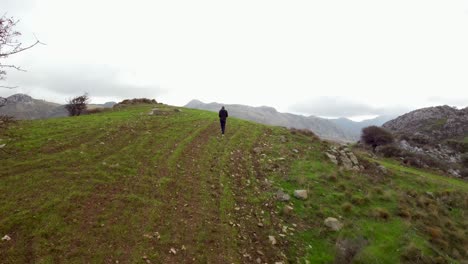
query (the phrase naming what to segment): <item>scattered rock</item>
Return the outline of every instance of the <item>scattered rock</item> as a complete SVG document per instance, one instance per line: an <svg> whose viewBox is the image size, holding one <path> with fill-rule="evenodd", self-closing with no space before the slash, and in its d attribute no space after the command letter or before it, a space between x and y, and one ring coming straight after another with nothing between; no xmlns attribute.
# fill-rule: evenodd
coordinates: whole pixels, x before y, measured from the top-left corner
<svg viewBox="0 0 468 264"><path fill-rule="evenodd" d="M272 245L276 245L277 243L277 242L274 236L269 236L269 240Z"/></svg>
<svg viewBox="0 0 468 264"><path fill-rule="evenodd" d="M324 222L325 226L329 227L330 229L334 231L338 231L342 229L343 225L340 221L335 218L331 217L327 217Z"/></svg>
<svg viewBox="0 0 468 264"><path fill-rule="evenodd" d="M262 150L260 147L256 147L253 149L254 153L259 154L263 151Z"/></svg>
<svg viewBox="0 0 468 264"><path fill-rule="evenodd" d="M378 165L377 168L381 173L386 174L388 173L388 170L382 165Z"/></svg>
<svg viewBox="0 0 468 264"><path fill-rule="evenodd" d="M174 255L176 255L177 252L175 248L171 248L169 252L170 253Z"/></svg>
<svg viewBox="0 0 468 264"><path fill-rule="evenodd" d="M256 225L259 227L263 227L264 226L263 223L260 222Z"/></svg>
<svg viewBox="0 0 468 264"><path fill-rule="evenodd" d="M3 148L7 145L5 144L1 144L0 147L1 150Z"/></svg>
<svg viewBox="0 0 468 264"><path fill-rule="evenodd" d="M357 238L353 239L340 239L337 241L335 246L336 250L335 263L353 263L353 260L358 253L368 244L367 240L363 238Z"/></svg>
<svg viewBox="0 0 468 264"><path fill-rule="evenodd" d="M327 152L325 153L330 160L330 161L336 165L338 165L338 161L336 157L336 156L333 155Z"/></svg>
<svg viewBox="0 0 468 264"><path fill-rule="evenodd" d="M354 165L359 165L359 164L358 160L354 154L355 153L350 152L347 152L347 154L349 158L352 162Z"/></svg>
<svg viewBox="0 0 468 264"><path fill-rule="evenodd" d="M306 200L308 198L307 191L308 190L295 190L294 193L294 197L298 198L296 199Z"/></svg>
<svg viewBox="0 0 468 264"><path fill-rule="evenodd" d="M3 238L2 236L2 241L10 241L11 239L11 237L7 235L6 234Z"/></svg>
<svg viewBox="0 0 468 264"><path fill-rule="evenodd" d="M283 214L286 215L291 215L294 209L292 206L286 205L285 205L282 210Z"/></svg>
<svg viewBox="0 0 468 264"><path fill-rule="evenodd" d="M299 154L299 150L295 149L292 150L292 151L297 154L298 152Z"/></svg>
<svg viewBox="0 0 468 264"><path fill-rule="evenodd" d="M289 201L290 199L290 195L286 193L282 190L280 190L276 193L276 197L278 201Z"/></svg>
<svg viewBox="0 0 468 264"><path fill-rule="evenodd" d="M282 135L281 137L280 135L280 140L282 143L286 143L287 141L287 140L286 136Z"/></svg>

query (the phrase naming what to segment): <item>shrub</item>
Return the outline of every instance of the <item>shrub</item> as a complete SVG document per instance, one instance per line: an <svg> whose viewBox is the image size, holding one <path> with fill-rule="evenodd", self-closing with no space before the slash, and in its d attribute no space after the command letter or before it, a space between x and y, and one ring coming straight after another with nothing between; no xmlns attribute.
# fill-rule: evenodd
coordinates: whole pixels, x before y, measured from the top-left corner
<svg viewBox="0 0 468 264"><path fill-rule="evenodd" d="M117 108L128 105L143 104L155 104L159 103L154 99L142 98L135 98L133 99L126 99L113 106L115 108Z"/></svg>
<svg viewBox="0 0 468 264"><path fill-rule="evenodd" d="M0 115L0 129L4 129L8 128L8 126L16 122L14 118L15 117L4 115Z"/></svg>
<svg viewBox="0 0 468 264"><path fill-rule="evenodd" d="M466 153L462 155L461 158L461 162L464 167L468 169L468 153Z"/></svg>
<svg viewBox="0 0 468 264"><path fill-rule="evenodd" d="M344 212L351 212L353 207L353 205L351 203L347 202L345 202L341 207Z"/></svg>
<svg viewBox="0 0 468 264"><path fill-rule="evenodd" d="M108 109L102 108L92 108L94 109L90 109L86 110L86 114L94 114L101 113L107 110Z"/></svg>
<svg viewBox="0 0 468 264"><path fill-rule="evenodd" d="M468 168L465 168L461 170L460 173L461 177L464 178L468 178Z"/></svg>
<svg viewBox="0 0 468 264"><path fill-rule="evenodd" d="M376 126L370 126L362 129L361 140L364 143L372 147L373 151L374 153L376 148L376 147L388 144L393 142L393 136L391 133L384 129Z"/></svg>
<svg viewBox="0 0 468 264"><path fill-rule="evenodd" d="M404 151L400 148L398 146L392 145L386 145L378 148L378 153L380 153L385 157L400 157L404 155Z"/></svg>
<svg viewBox="0 0 468 264"><path fill-rule="evenodd" d="M310 130L306 129L300 129L292 128L290 129L291 133L296 135L298 134L303 135L314 138L318 138L315 133Z"/></svg>
<svg viewBox="0 0 468 264"><path fill-rule="evenodd" d="M65 106L65 108L68 112L70 117L71 116L78 116L85 112L86 111L88 102L89 102L89 98L87 94L85 92L85 94L68 100L68 102Z"/></svg>
<svg viewBox="0 0 468 264"><path fill-rule="evenodd" d="M374 216L378 218L380 218L384 220L388 220L390 218L390 214L386 209L380 208L376 208L374 211Z"/></svg>

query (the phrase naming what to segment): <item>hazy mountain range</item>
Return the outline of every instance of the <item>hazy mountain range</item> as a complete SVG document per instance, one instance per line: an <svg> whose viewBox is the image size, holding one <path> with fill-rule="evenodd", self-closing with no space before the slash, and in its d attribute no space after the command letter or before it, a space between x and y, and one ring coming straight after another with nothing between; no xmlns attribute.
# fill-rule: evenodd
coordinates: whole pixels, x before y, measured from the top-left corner
<svg viewBox="0 0 468 264"><path fill-rule="evenodd" d="M288 127L289 128L308 129L312 131L322 138L332 140L349 142L359 140L361 128L371 125L381 125L393 117L383 116L360 122L353 121L346 118L332 119L327 119L314 116L306 116L287 113L280 113L274 108L266 106L254 107L245 105L235 104L205 103L198 100L191 100L185 107L212 111L217 112L224 105L229 112L230 116L248 120L264 124Z"/></svg>
<svg viewBox="0 0 468 264"><path fill-rule="evenodd" d="M44 101L46 100L35 99L30 96L23 94L14 94L14 95L7 97L6 105L0 108L0 115L7 115L15 117L17 119L40 119L58 117L67 116L68 114L64 106L60 104ZM116 103L112 102L109 102L104 104L92 104L88 105L88 109L97 108L107 108L111 107Z"/></svg>
<svg viewBox="0 0 468 264"><path fill-rule="evenodd" d="M371 125L380 125L393 118L388 116L383 116L360 122L356 122L345 118L333 119L329 119L312 116L307 116L278 112L275 108L266 106L256 107L237 104L204 103L198 100L191 100L185 107L212 111L217 112L222 106L226 106L231 116L260 123L269 125L282 126L290 128L307 129L312 131L322 138L338 141L347 142L358 141L362 128ZM0 114L13 116L18 119L40 119L67 116L67 112L63 105L33 98L24 94L16 94L7 98L6 106L0 107ZM116 103L109 102L104 104L89 104L89 109L100 107L106 108L111 107Z"/></svg>

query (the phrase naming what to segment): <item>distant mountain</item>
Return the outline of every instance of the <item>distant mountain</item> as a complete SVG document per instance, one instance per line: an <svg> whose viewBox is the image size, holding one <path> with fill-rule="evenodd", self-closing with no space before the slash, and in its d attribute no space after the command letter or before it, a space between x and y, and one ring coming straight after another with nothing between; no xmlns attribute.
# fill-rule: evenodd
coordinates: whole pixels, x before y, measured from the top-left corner
<svg viewBox="0 0 468 264"><path fill-rule="evenodd" d="M67 116L66 110L59 104L54 103L36 99L24 94L15 94L7 98L6 105L0 108L0 114L13 116L17 119L40 119L52 117L63 116Z"/></svg>
<svg viewBox="0 0 468 264"><path fill-rule="evenodd" d="M306 117L306 116L278 112L275 108L265 106L257 107L235 104L230 105L215 103L204 103L198 100L192 100L184 107L206 110L216 112L223 106L225 106L229 112L229 115L235 117L260 123L269 125L282 126L290 128L305 129L311 130L319 136L325 139L348 142L354 141L355 137L346 133L329 120L313 116Z"/></svg>
<svg viewBox="0 0 468 264"><path fill-rule="evenodd" d="M424 108L413 111L385 123L383 127L393 132L411 135L418 134L434 140L463 139L468 137L468 107L460 110L446 105L440 106Z"/></svg>
<svg viewBox="0 0 468 264"><path fill-rule="evenodd" d="M410 112L390 121L387 122L382 126L394 133L396 139L394 145L402 150L397 156L402 160L408 164L423 167L437 168L453 176L468 179L468 167L463 165L462 158L463 153L468 153L468 107L460 110L446 105L420 109Z"/></svg>
<svg viewBox="0 0 468 264"><path fill-rule="evenodd" d="M0 115L7 115L15 117L17 119L43 119L47 118L67 116L68 114L64 106L60 104L49 102L43 100L35 99L28 95L24 94L16 94L6 98L6 105L0 108ZM93 104L88 106L90 109L102 107L103 108L109 108L113 106L116 102L109 102L104 104Z"/></svg>
<svg viewBox="0 0 468 264"><path fill-rule="evenodd" d="M345 118L332 119L328 119L332 122L355 140L359 140L361 134L362 128L370 126L381 126L386 122L394 118L394 116L378 116L378 117L371 119L369 119L358 122Z"/></svg>

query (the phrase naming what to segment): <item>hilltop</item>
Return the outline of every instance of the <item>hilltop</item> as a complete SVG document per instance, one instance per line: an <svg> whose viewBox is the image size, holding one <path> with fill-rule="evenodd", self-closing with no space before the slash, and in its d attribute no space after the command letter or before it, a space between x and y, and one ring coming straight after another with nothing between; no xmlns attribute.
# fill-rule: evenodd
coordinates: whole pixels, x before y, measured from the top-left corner
<svg viewBox="0 0 468 264"><path fill-rule="evenodd" d="M412 134L417 133L435 141L441 141L451 139L463 139L468 136L468 107L463 109L457 109L446 105L444 106L440 106L424 108L413 111L385 123L383 127L400 134Z"/></svg>
<svg viewBox="0 0 468 264"><path fill-rule="evenodd" d="M468 107L463 109L457 109L446 105L419 109L411 112L383 124L384 128L392 132L396 137L397 141L395 145L401 151L390 151L397 154L394 156L407 160L420 166L425 166L436 167L456 177L462 177L468 180L468 168L463 168L462 163L463 155L468 155ZM408 153L414 157L409 160L405 157Z"/></svg>
<svg viewBox="0 0 468 264"><path fill-rule="evenodd" d="M466 215L468 211L468 184L464 181L443 177L432 171L403 166L398 161L380 158L348 147L335 146L320 139L310 132L263 125L229 117L226 137L220 137L217 116L213 112L159 105L133 105L91 115L19 122L0 134L0 193L0 256L2 263L298 263L400 263L459 263L468 257L466 250L468 243Z"/></svg>

